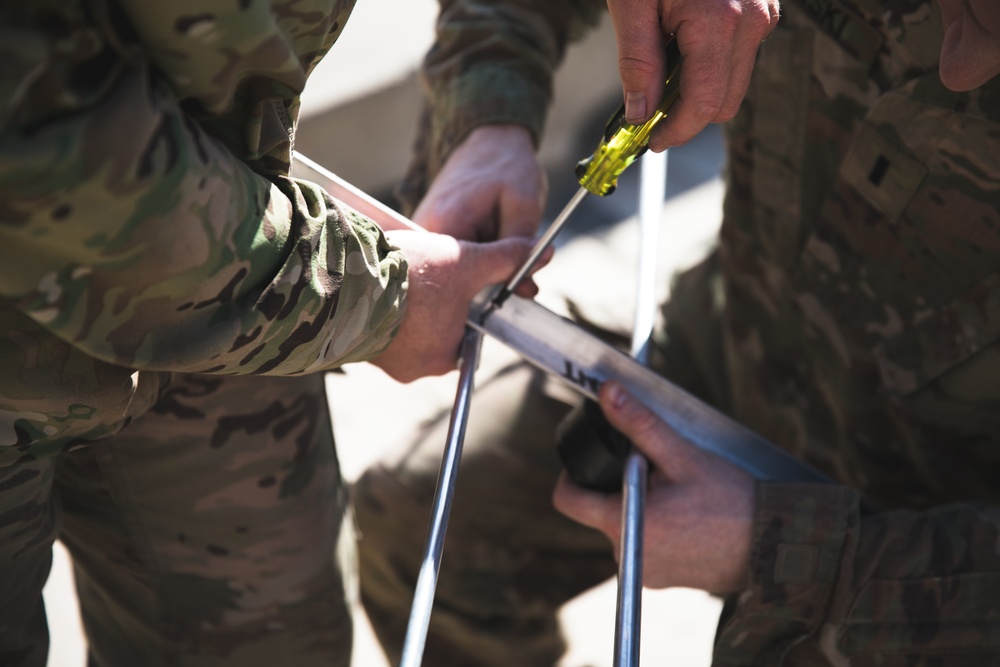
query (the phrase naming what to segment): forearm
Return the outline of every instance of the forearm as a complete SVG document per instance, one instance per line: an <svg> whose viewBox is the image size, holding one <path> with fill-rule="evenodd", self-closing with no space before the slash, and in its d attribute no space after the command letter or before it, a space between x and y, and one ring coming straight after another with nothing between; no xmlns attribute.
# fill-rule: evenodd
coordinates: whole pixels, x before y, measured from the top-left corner
<svg viewBox="0 0 1000 667"><path fill-rule="evenodd" d="M56 335L98 359L133 368L228 373L300 373L371 357L385 347L400 318L406 264L373 224L342 209L319 188L280 177L269 180L253 172L187 116L167 85L142 66L118 66L94 95L57 109L42 95L32 111L43 110L44 123L34 123L18 111L24 100L4 99L10 112L0 134L0 292Z"/></svg>
<svg viewBox="0 0 1000 667"><path fill-rule="evenodd" d="M886 664L916 664L934 654L962 653L969 656L994 652L1000 627L1000 556L995 549L1000 533L997 509L967 505L951 505L927 511L862 512L857 494L844 487L793 487L786 485L759 485L753 561L747 588L729 605L717 637L715 665L797 664L795 655L820 648L831 662L879 654Z"/></svg>

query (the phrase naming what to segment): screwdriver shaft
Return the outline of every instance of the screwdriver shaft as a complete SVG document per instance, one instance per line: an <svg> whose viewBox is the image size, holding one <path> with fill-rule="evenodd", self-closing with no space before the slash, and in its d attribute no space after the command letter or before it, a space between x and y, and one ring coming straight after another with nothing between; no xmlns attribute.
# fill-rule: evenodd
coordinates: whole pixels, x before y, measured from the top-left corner
<svg viewBox="0 0 1000 667"><path fill-rule="evenodd" d="M484 320L493 309L502 305L529 273L543 253L547 250L572 213L582 201L588 192L585 188L581 187L570 200L546 231L536 243L527 259L497 294L488 308L483 314Z"/></svg>

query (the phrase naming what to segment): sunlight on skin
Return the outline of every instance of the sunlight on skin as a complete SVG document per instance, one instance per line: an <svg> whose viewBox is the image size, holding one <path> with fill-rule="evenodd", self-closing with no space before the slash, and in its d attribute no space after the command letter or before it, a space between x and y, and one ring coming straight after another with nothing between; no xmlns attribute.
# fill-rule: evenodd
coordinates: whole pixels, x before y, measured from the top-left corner
<svg viewBox="0 0 1000 667"><path fill-rule="evenodd" d="M945 86L956 91L970 90L982 85L1000 73L1000 4L995 0L939 0L945 32L940 59L940 77Z"/></svg>

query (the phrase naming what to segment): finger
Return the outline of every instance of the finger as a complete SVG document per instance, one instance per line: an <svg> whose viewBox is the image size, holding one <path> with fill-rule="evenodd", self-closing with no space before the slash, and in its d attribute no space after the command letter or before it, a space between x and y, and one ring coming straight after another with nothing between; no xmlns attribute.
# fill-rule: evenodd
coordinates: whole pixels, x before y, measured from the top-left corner
<svg viewBox="0 0 1000 667"><path fill-rule="evenodd" d="M754 2L745 2L744 17L740 25L732 54L730 80L728 89L721 110L713 122L726 122L736 115L748 89L760 45L776 27L780 16L780 7L775 0L758 0Z"/></svg>
<svg viewBox="0 0 1000 667"><path fill-rule="evenodd" d="M625 103L625 118L629 123L638 124L646 121L652 114L659 102L662 94L665 71L665 53L666 39L661 24L657 3L640 0L618 0L607 3L616 35L619 70Z"/></svg>
<svg viewBox="0 0 1000 667"><path fill-rule="evenodd" d="M532 278L526 278L517 285L514 291L514 293L523 298L532 299L538 294L539 290L537 283L536 284Z"/></svg>
<svg viewBox="0 0 1000 667"><path fill-rule="evenodd" d="M666 121L655 131L650 141L651 150L658 151L689 141L709 123L726 121L735 115L746 92L759 44L773 29L778 20L778 4L773 0L745 0L741 2L712 2L699 6L698 13L685 13L675 27L679 49L684 59L681 77L679 99Z"/></svg>
<svg viewBox="0 0 1000 667"><path fill-rule="evenodd" d="M560 476L553 494L553 504L556 509L570 518L582 524L604 532L614 543L620 532L621 508L621 495L600 493L585 490L573 483L564 471Z"/></svg>
<svg viewBox="0 0 1000 667"><path fill-rule="evenodd" d="M699 476L704 466L703 456L693 445L682 438L662 420L632 395L620 383L609 381L603 384L599 392L600 405L610 423L632 441L667 479L678 482Z"/></svg>
<svg viewBox="0 0 1000 667"><path fill-rule="evenodd" d="M549 245L537 259L533 265L531 272L533 274L535 273L549 264L554 256L555 252L555 248Z"/></svg>
<svg viewBox="0 0 1000 667"><path fill-rule="evenodd" d="M719 112L711 122L720 123L728 121L735 117L749 88L750 78L754 68L757 45L755 43L750 49L750 55L745 57L736 54L732 63L730 84Z"/></svg>
<svg viewBox="0 0 1000 667"><path fill-rule="evenodd" d="M463 263L472 268L472 272L464 284L467 294L475 294L485 286L505 282L520 268L527 259L532 249L533 240L523 237L512 237L485 243L460 242Z"/></svg>
<svg viewBox="0 0 1000 667"><path fill-rule="evenodd" d="M526 298L532 298L538 294L538 286L533 277L537 272L549 264L554 254L554 248L550 246L536 259L532 266L528 276L521 280L514 290L519 296Z"/></svg>
<svg viewBox="0 0 1000 667"><path fill-rule="evenodd" d="M694 30L689 23L682 24L678 30L678 46L683 58L679 95L666 120L657 127L650 140L650 149L657 151L684 144L695 136L719 115L728 93L731 58L731 46L735 31L732 25L721 21L713 30L718 33L718 38L706 39L703 34L696 39L685 39Z"/></svg>

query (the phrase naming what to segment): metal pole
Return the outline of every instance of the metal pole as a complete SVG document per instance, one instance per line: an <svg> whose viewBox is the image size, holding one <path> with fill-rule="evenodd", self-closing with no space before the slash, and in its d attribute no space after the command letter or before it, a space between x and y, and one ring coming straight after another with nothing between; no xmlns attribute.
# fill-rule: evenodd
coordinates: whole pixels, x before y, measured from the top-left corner
<svg viewBox="0 0 1000 667"><path fill-rule="evenodd" d="M649 364L649 346L652 336L658 306L656 293L659 239L659 229L665 199L668 162L667 151L659 153L646 152L641 160L639 195L639 252L637 266L637 289L633 331L631 345L631 356L642 364Z"/></svg>
<svg viewBox="0 0 1000 667"><path fill-rule="evenodd" d="M626 459L623 475L622 535L620 542L619 567L619 583L616 622L614 667L638 667L640 646L644 511L648 472L648 463L643 455L632 448ZM656 309L655 286L659 227L666 186L667 156L665 151L659 154L647 152L642 159L640 175L639 224L639 253L636 304L631 350L632 357L647 365Z"/></svg>
<svg viewBox="0 0 1000 667"><path fill-rule="evenodd" d="M641 618L641 599L642 589L644 501L646 491L648 463L640 453L631 450L626 459L623 477L623 523L619 561L619 584L617 606L614 667L636 667L639 663Z"/></svg>
<svg viewBox="0 0 1000 667"><path fill-rule="evenodd" d="M447 442L440 469L422 562L417 582L399 667L419 667L422 660L442 557L443 545L452 503L474 384L474 376L478 363L482 340L482 332L467 326L461 350L460 373L455 401L450 420Z"/></svg>

